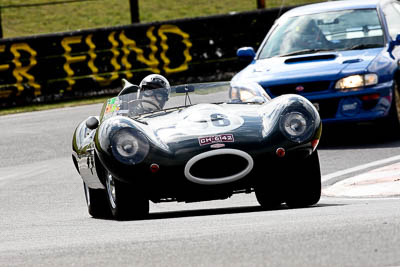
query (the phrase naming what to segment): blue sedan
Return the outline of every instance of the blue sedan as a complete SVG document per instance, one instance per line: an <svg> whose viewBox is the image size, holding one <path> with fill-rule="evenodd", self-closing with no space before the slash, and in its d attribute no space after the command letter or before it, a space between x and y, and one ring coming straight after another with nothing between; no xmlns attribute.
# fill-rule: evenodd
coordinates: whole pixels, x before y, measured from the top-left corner
<svg viewBox="0 0 400 267"><path fill-rule="evenodd" d="M271 97L292 93L299 94L309 99L318 110L324 123L381 121L392 127L400 127L400 49L400 2L395 0L367 0L363 1L350 0L317 3L291 9L278 19L267 34L256 54L252 47L242 47L236 52L240 59L251 62L248 66L233 77L233 81L244 80L252 80L259 83Z"/></svg>

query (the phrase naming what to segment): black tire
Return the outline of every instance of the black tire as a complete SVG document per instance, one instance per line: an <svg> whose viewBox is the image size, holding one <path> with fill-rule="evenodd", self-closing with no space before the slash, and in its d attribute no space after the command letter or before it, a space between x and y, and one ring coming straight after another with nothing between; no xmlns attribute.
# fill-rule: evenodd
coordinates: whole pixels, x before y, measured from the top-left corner
<svg viewBox="0 0 400 267"><path fill-rule="evenodd" d="M106 184L107 198L112 214L115 219L120 220L143 219L148 215L149 211L149 201L141 191L135 189L132 185L122 182L114 178L111 173L108 172L106 176Z"/></svg>
<svg viewBox="0 0 400 267"><path fill-rule="evenodd" d="M286 201L286 205L291 208L300 208L310 206L316 204L320 200L321 192L321 177L319 159L317 151L314 151L310 156L291 167L291 170L293 170L288 178Z"/></svg>
<svg viewBox="0 0 400 267"><path fill-rule="evenodd" d="M383 120L384 126L388 133L392 135L394 137L400 138L400 96L398 82L394 80L393 94L393 98L389 112L388 116Z"/></svg>
<svg viewBox="0 0 400 267"><path fill-rule="evenodd" d="M262 207L262 208L270 210L271 209L276 209L280 207L284 200L282 189L282 184L280 180L275 178L279 177L277 173L271 173L270 175L275 179L271 180L271 179L264 181L258 180L254 188L255 192L256 198L258 202Z"/></svg>
<svg viewBox="0 0 400 267"><path fill-rule="evenodd" d="M111 218L111 212L109 208L106 192L105 190L99 189L92 189L88 187L85 183L83 183L88 212L92 217L97 218Z"/></svg>

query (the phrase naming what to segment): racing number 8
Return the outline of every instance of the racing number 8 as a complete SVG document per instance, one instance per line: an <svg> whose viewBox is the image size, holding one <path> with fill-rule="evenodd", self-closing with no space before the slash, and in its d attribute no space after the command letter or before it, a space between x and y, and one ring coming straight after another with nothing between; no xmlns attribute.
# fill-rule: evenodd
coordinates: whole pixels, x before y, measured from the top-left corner
<svg viewBox="0 0 400 267"><path fill-rule="evenodd" d="M226 115L218 113L214 113L210 115L211 119L213 125L217 127L225 127L230 125L230 122Z"/></svg>

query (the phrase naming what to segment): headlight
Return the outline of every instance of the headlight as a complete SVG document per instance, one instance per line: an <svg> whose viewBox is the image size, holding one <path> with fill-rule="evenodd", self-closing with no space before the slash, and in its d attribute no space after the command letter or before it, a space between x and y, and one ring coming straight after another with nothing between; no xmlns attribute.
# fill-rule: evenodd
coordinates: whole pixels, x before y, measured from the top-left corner
<svg viewBox="0 0 400 267"><path fill-rule="evenodd" d="M362 75L354 75L343 78L336 82L335 89L341 90L346 89L353 89L362 87L367 86L374 85L378 83L378 76L375 74L366 74Z"/></svg>
<svg viewBox="0 0 400 267"><path fill-rule="evenodd" d="M284 135L289 139L295 142L302 142L306 140L311 137L313 130L312 126L314 122L311 117L304 114L300 112L294 111L296 112L290 112L283 115L280 120L280 128Z"/></svg>
<svg viewBox="0 0 400 267"><path fill-rule="evenodd" d="M112 152L115 158L119 161L126 164L134 165L139 163L144 160L147 155L149 151L149 144L147 138L140 132L134 129L130 128L124 128L119 130L113 135L111 140Z"/></svg>

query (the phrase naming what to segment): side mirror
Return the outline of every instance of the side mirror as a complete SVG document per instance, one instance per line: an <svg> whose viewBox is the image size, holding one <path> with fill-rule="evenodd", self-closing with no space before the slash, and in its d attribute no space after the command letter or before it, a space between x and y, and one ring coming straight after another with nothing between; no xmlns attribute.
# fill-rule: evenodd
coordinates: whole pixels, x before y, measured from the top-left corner
<svg viewBox="0 0 400 267"><path fill-rule="evenodd" d="M389 43L388 52L391 53L393 51L394 47L400 45L400 34L399 34L395 37L397 38Z"/></svg>
<svg viewBox="0 0 400 267"><path fill-rule="evenodd" d="M254 58L255 56L255 52L253 48L251 47L242 47L237 50L237 55L241 61L251 62Z"/></svg>
<svg viewBox="0 0 400 267"><path fill-rule="evenodd" d="M92 130L96 129L99 125L99 121L97 117L92 116L90 117L86 120L86 124L85 122L87 128L91 130Z"/></svg>
<svg viewBox="0 0 400 267"><path fill-rule="evenodd" d="M177 86L175 90L176 90L176 93L185 93L194 92L195 90L194 86L192 85L184 85L180 86Z"/></svg>
<svg viewBox="0 0 400 267"><path fill-rule="evenodd" d="M396 45L400 45L400 35L399 33L396 37L395 44Z"/></svg>

